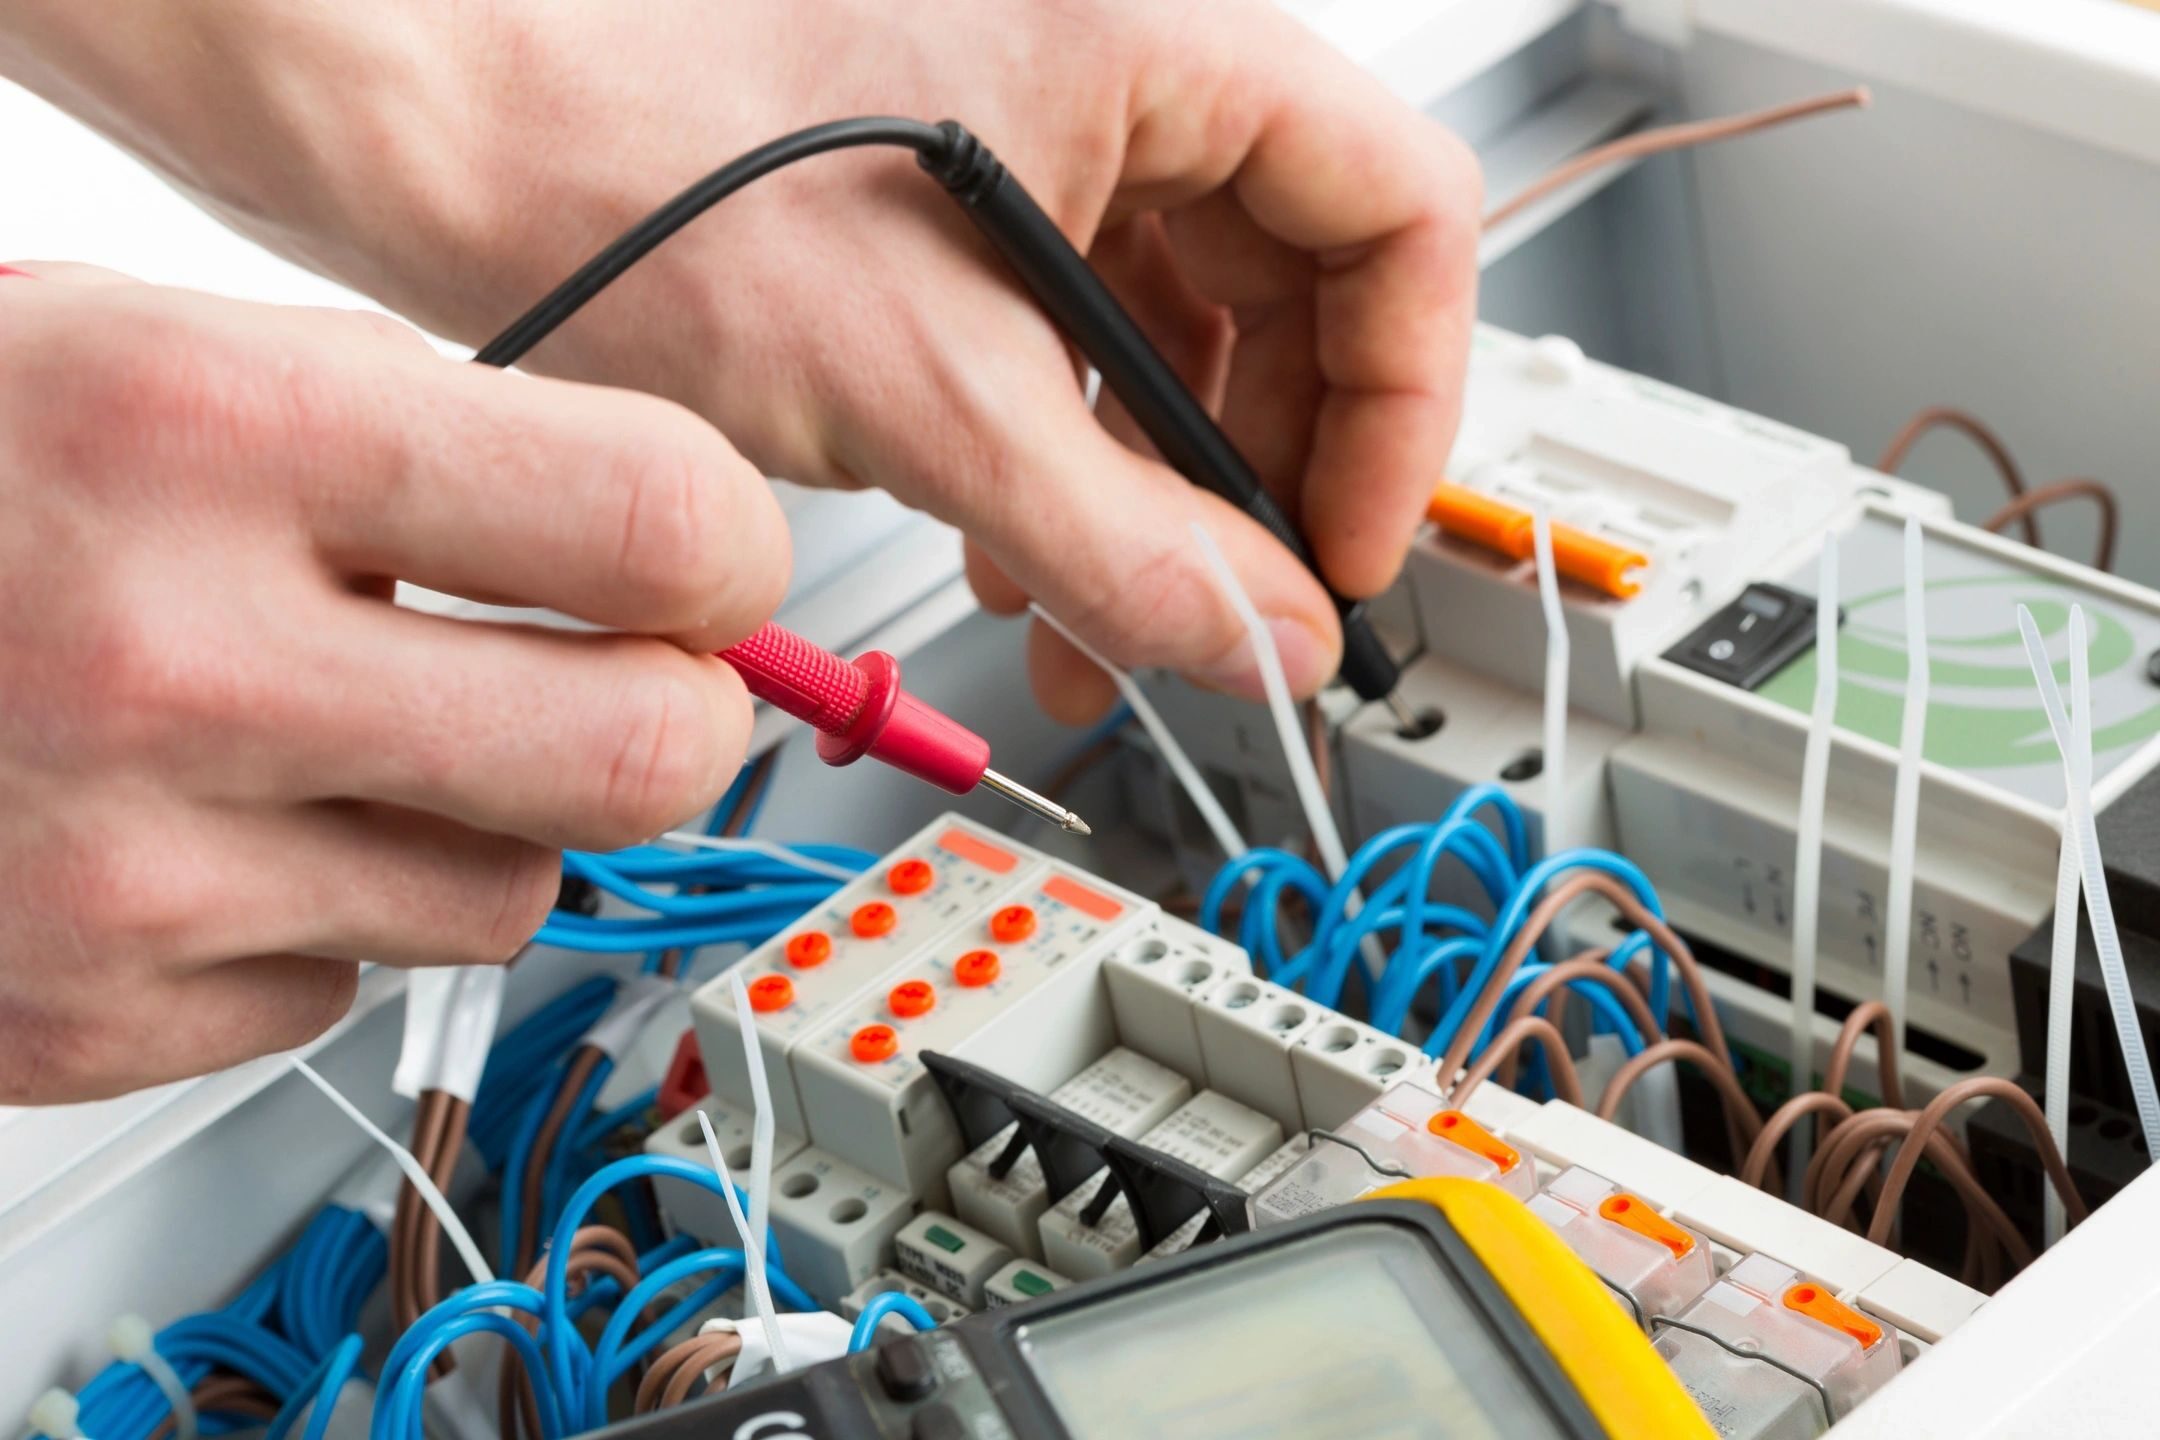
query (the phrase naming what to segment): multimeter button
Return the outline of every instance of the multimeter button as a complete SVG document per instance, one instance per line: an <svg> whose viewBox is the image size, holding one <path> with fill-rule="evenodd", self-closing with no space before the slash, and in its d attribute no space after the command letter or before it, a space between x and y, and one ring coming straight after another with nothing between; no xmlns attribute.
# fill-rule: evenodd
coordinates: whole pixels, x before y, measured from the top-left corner
<svg viewBox="0 0 2160 1440"><path fill-rule="evenodd" d="M915 1413L911 1429L912 1440L970 1440L971 1430L956 1410L946 1404L940 1403L923 1408Z"/></svg>
<svg viewBox="0 0 2160 1440"><path fill-rule="evenodd" d="M897 1337L877 1345L876 1351L875 1372L880 1385L887 1396L898 1402L911 1402L922 1399L937 1388L938 1377L925 1347L913 1338Z"/></svg>

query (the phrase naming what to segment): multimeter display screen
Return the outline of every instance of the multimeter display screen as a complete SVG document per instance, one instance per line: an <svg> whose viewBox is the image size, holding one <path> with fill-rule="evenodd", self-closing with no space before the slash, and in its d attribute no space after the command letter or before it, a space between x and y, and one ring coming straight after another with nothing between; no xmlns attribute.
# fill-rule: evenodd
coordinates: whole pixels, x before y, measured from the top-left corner
<svg viewBox="0 0 2160 1440"><path fill-rule="evenodd" d="M1558 1435L1532 1388L1473 1302L1459 1292L1423 1241L1391 1225L1349 1225L1161 1286L1143 1287L1020 1329L1018 1344L1062 1421L1077 1440L1266 1440L1270 1437L1355 1437L1366 1440Z"/></svg>

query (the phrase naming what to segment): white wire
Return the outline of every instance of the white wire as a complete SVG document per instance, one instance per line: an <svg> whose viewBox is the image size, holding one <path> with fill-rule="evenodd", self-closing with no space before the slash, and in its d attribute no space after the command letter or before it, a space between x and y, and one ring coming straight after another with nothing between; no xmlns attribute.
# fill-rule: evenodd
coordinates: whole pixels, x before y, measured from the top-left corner
<svg viewBox="0 0 2160 1440"><path fill-rule="evenodd" d="M1570 642L1552 553L1550 516L1545 506L1533 509L1533 538L1538 587L1546 634L1543 722L1542 774L1544 849L1549 856L1567 847L1562 815L1570 665Z"/></svg>
<svg viewBox="0 0 2160 1440"><path fill-rule="evenodd" d="M744 852L761 854L805 870L846 882L859 878L857 873L784 845L751 837L712 836L689 831L669 831L656 839L687 847L727 852Z"/></svg>
<svg viewBox="0 0 2160 1440"><path fill-rule="evenodd" d="M2085 747L2079 747L2036 626L2027 607L2017 607L2019 627L2049 724L2063 759L2069 801L2066 815L2074 831L2085 901L2118 1042L2149 1153L2160 1153L2160 1104L2129 985L2100 853L2090 794L2091 775L2089 721ZM2075 704L2084 665L2084 621L2081 607L2071 607L2072 699Z"/></svg>
<svg viewBox="0 0 2160 1440"><path fill-rule="evenodd" d="M1814 1046L1813 1041L1823 834L1828 766L1838 692L1839 579L1837 539L1828 535L1819 562L1816 604L1816 680L1803 761L1794 872L1790 1054L1793 1095L1810 1089ZM1801 1180L1810 1127L1796 1126L1797 1149L1791 1179L1796 1190Z"/></svg>
<svg viewBox="0 0 2160 1440"><path fill-rule="evenodd" d="M1929 668L1922 561L1922 530L1916 518L1907 517L1903 540L1904 641L1907 651L1907 681L1901 717L1900 744L1894 788L1887 894L1884 916L1884 992L1890 1015L1890 1053L1892 1066L1901 1070L1905 1046L1921 755L1929 697Z"/></svg>
<svg viewBox="0 0 2160 1440"><path fill-rule="evenodd" d="M391 1155L394 1162L415 1187L435 1216L476 1283L489 1283L495 1278L461 1219L431 1177L407 1149L381 1129L303 1059L293 1055L289 1063L331 1100L353 1123Z"/></svg>
<svg viewBox="0 0 2160 1440"><path fill-rule="evenodd" d="M2066 774L2065 803L2061 820L2053 929L2051 943L2043 1100L2047 1126L2061 1154L2068 1161L2069 1070L2080 888L2077 828L2070 807L2070 783ZM2061 1239L2067 1228L2067 1216L2060 1194L2050 1185L2043 1187L2045 1244L2051 1246ZM2073 753L2089 763L2089 745L2073 745ZM2083 705L2075 718L2079 729L2088 728Z"/></svg>
<svg viewBox="0 0 2160 1440"><path fill-rule="evenodd" d="M1099 668L1111 679L1226 855L1234 860L1250 848L1179 742L1131 675L1107 660L1038 603L1030 603L1030 611Z"/></svg>
<svg viewBox="0 0 2160 1440"><path fill-rule="evenodd" d="M753 1098L753 1129L748 1221L758 1249L751 1291L771 1350L776 1373L785 1373L792 1366L778 1327L763 1261L763 1247L770 1207L770 1187L775 1137L775 1114L769 1091L769 1081L762 1063L761 1040L740 971L740 966L727 973L737 1016Z"/></svg>
<svg viewBox="0 0 2160 1440"><path fill-rule="evenodd" d="M1292 781L1330 882L1340 879L1347 865L1346 852L1296 719L1295 709L1273 639L1252 602L1214 540L1197 521L1189 528L1222 594L1246 628Z"/></svg>

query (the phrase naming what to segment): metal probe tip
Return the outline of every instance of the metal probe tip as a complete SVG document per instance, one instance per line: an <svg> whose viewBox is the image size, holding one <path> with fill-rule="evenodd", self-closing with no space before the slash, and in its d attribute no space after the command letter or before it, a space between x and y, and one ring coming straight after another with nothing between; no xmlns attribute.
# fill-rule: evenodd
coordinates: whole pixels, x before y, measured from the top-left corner
<svg viewBox="0 0 2160 1440"><path fill-rule="evenodd" d="M991 769L984 769L979 784L1065 831L1083 836L1092 835L1091 827L1075 813Z"/></svg>
<svg viewBox="0 0 2160 1440"><path fill-rule="evenodd" d="M1390 691L1384 698L1383 702L1399 726L1406 731L1419 729L1418 717L1397 693Z"/></svg>

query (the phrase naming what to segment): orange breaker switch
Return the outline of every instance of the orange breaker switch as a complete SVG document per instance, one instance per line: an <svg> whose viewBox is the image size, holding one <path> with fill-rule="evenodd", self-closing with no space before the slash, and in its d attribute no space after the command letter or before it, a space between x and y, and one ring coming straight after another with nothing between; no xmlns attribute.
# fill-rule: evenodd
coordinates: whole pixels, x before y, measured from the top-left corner
<svg viewBox="0 0 2160 1440"><path fill-rule="evenodd" d="M1600 1217L1662 1245L1677 1259L1685 1258L1695 1247L1695 1240L1690 1234L1661 1215L1647 1201L1626 1192L1616 1192L1599 1203L1597 1213Z"/></svg>
<svg viewBox="0 0 2160 1440"><path fill-rule="evenodd" d="M1785 1308L1798 1312L1851 1337L1866 1348L1872 1348L1884 1335L1881 1327L1836 1299L1821 1286L1805 1283L1791 1286L1783 1293L1782 1302Z"/></svg>
<svg viewBox="0 0 2160 1440"><path fill-rule="evenodd" d="M789 964L799 969L814 968L830 958L832 951L831 937L823 931L812 930L799 933L788 940L784 948L784 955Z"/></svg>
<svg viewBox="0 0 2160 1440"><path fill-rule="evenodd" d="M858 906L850 915L850 928L859 938L870 939L883 937L893 930L897 922L897 913L890 904L880 901L871 901Z"/></svg>
<svg viewBox="0 0 2160 1440"><path fill-rule="evenodd" d="M932 866L924 860L911 858L898 862L888 870L886 879L889 889L898 895L915 895L926 891L934 882L935 872Z"/></svg>
<svg viewBox="0 0 2160 1440"><path fill-rule="evenodd" d="M936 999L934 987L928 982L920 979L911 979L894 986L888 994L888 1005L891 1013L900 1018L915 1018L927 1013L935 1007Z"/></svg>
<svg viewBox="0 0 2160 1440"><path fill-rule="evenodd" d="M962 987L975 988L989 984L997 979L1001 971L1001 961L996 952L984 948L963 953L954 962L954 979Z"/></svg>
<svg viewBox="0 0 2160 1440"><path fill-rule="evenodd" d="M898 1052L898 1036L891 1026L881 1024L870 1024L862 1027L853 1033L849 1043L850 1053L856 1061L866 1064L880 1063L893 1057Z"/></svg>
<svg viewBox="0 0 2160 1440"><path fill-rule="evenodd" d="M1454 1143L1491 1162L1503 1176L1511 1173L1520 1162L1519 1152L1494 1136L1475 1121L1460 1111L1444 1110L1431 1116L1426 1123L1428 1131L1442 1139Z"/></svg>
<svg viewBox="0 0 2160 1440"><path fill-rule="evenodd" d="M1015 943L1026 940L1035 932L1037 921L1035 913L1029 906L1016 904L1001 908L992 915L989 922L989 930L993 938L1002 943Z"/></svg>
<svg viewBox="0 0 2160 1440"><path fill-rule="evenodd" d="M1534 519L1529 512L1466 486L1441 481L1428 504L1427 517L1447 533L1516 560L1530 559L1534 552ZM1555 522L1550 528L1556 569L1565 577L1616 598L1630 598L1641 591L1635 574L1650 564L1645 555L1575 527Z"/></svg>
<svg viewBox="0 0 2160 1440"><path fill-rule="evenodd" d="M749 983L746 991L752 1010L758 1013L771 1013L787 1008L794 1001L794 988L791 980L781 974L767 974L758 977Z"/></svg>

